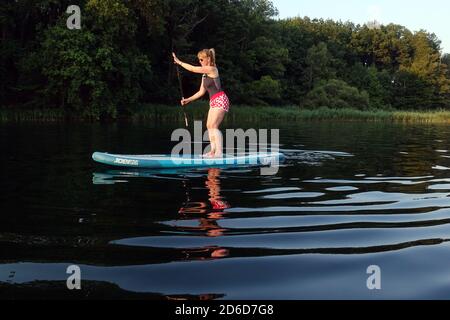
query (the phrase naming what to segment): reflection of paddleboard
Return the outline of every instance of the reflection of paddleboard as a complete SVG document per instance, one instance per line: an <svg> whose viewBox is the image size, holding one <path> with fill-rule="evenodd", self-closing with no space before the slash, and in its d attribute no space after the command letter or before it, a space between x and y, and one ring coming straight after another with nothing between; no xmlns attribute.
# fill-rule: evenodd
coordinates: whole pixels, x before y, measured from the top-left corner
<svg viewBox="0 0 450 320"><path fill-rule="evenodd" d="M92 156L93 160L97 162L109 165L121 167L148 168L184 168L207 167L220 167L246 165L254 165L258 166L265 165L275 165L284 159L284 154L276 152L260 153L250 153L250 154L234 156L230 155L225 155L221 158L207 158L197 155L182 156L160 155L123 155L95 152Z"/></svg>
<svg viewBox="0 0 450 320"><path fill-rule="evenodd" d="M134 168L118 168L116 169L110 169L100 172L94 172L92 180L93 184L112 184L129 182L129 178L150 178L168 180L174 180L185 181L186 178L195 178L202 177L208 172L206 171L202 174L200 170L208 170L210 168L172 168L156 169Z"/></svg>

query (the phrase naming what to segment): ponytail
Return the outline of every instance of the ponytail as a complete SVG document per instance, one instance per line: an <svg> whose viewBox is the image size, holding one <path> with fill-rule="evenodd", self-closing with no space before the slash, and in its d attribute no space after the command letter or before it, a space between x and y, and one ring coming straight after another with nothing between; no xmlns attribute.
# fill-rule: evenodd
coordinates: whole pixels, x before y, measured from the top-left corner
<svg viewBox="0 0 450 320"><path fill-rule="evenodd" d="M212 66L216 66L216 57L215 50L216 49L213 48L209 49L209 51L211 60L211 64Z"/></svg>

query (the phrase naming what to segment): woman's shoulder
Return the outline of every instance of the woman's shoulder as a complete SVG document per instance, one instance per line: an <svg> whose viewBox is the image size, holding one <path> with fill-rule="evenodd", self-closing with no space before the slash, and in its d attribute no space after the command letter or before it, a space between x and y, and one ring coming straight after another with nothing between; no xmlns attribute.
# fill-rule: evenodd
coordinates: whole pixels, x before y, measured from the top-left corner
<svg viewBox="0 0 450 320"><path fill-rule="evenodd" d="M211 68L210 72L208 72L207 76L211 78L215 78L219 77L219 72L217 67L213 66L211 66Z"/></svg>

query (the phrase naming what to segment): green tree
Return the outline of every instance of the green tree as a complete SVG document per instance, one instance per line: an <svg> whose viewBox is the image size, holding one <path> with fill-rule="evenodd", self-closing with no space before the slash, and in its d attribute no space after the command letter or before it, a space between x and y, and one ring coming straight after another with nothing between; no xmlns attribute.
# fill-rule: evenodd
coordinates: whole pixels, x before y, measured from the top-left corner
<svg viewBox="0 0 450 320"><path fill-rule="evenodd" d="M276 78L282 78L286 70L285 66L289 60L288 49L281 47L275 40L262 36L252 41L249 48L242 57L243 66L247 72L254 78L259 78L266 75Z"/></svg>
<svg viewBox="0 0 450 320"><path fill-rule="evenodd" d="M439 107L439 98L435 95L433 86L422 78L416 74L408 71L399 71L395 76L392 98L394 107L400 109L414 109L419 110Z"/></svg>
<svg viewBox="0 0 450 320"><path fill-rule="evenodd" d="M17 105L22 104L35 94L38 87L35 83L31 83L29 78L39 78L37 74L28 75L29 77L24 77L21 70L20 62L24 56L35 49L36 45L36 37L38 33L54 24L57 18L64 13L68 5L73 2L69 0L4 0L0 2L0 69L1 73L0 82L0 105ZM84 1L77 1L81 6ZM25 81L26 85L21 82Z"/></svg>
<svg viewBox="0 0 450 320"><path fill-rule="evenodd" d="M369 106L369 97L368 93L364 91L360 91L356 88L349 85L345 82L340 80L333 79L328 81L318 84L312 91L308 93L305 100L302 105L303 107L312 108L326 107L339 109L342 108L367 109Z"/></svg>
<svg viewBox="0 0 450 320"><path fill-rule="evenodd" d="M370 106L377 109L390 108L391 103L392 77L387 70L379 71L374 66L368 67L363 66L361 63L356 63L350 70L347 79L346 77L348 83L353 86L368 93L370 97Z"/></svg>
<svg viewBox="0 0 450 320"><path fill-rule="evenodd" d="M72 111L82 116L94 118L115 117L119 114L126 114L131 106L136 105L142 93L141 80L150 74L149 62L146 56L141 54L133 44L133 35L137 28L129 9L120 0L89 0L85 9L84 27L80 30L69 30L65 25L65 18L60 19L58 23L43 33L40 46L37 51L27 56L23 62L24 70L33 73L40 72L46 80L40 91L42 95L38 98L48 106L52 105Z"/></svg>
<svg viewBox="0 0 450 320"><path fill-rule="evenodd" d="M441 63L441 67L445 67L446 74L445 74L447 79L450 79L450 67L449 69L450 63L450 54L443 54L442 56Z"/></svg>
<svg viewBox="0 0 450 320"><path fill-rule="evenodd" d="M402 26L392 24L376 28L371 28L366 25L355 29L352 35L352 39L350 43L350 49L358 55L358 60L366 66L375 65L378 69L382 68L386 69L390 72L394 72L398 70L401 65L407 64L410 60L412 52L411 50L410 41L412 34L409 30Z"/></svg>
<svg viewBox="0 0 450 320"><path fill-rule="evenodd" d="M217 54L217 60L224 86L235 103L247 101L248 94L245 90L252 81L259 81L263 76L268 75L274 79L279 78L284 72L285 67L283 63L287 58L287 51L280 42L275 30L276 23L273 19L277 12L270 0L243 0L239 1L219 0L207 0L202 2L200 9L201 16L208 15L205 21L197 27L196 32L192 34L193 48L199 49L215 47ZM196 78L193 88L199 86ZM274 60L279 58L282 62Z"/></svg>
<svg viewBox="0 0 450 320"><path fill-rule="evenodd" d="M328 50L327 45L321 41L317 46L315 45L308 50L305 62L307 67L306 71L308 75L309 85L310 89L312 89L314 85L323 80L328 80L335 77L335 72L332 66L332 57Z"/></svg>
<svg viewBox="0 0 450 320"><path fill-rule="evenodd" d="M246 85L247 98L243 101L246 103L256 105L262 105L275 104L280 102L281 96L281 87L279 81L273 79L269 76L264 76L260 79L252 82Z"/></svg>
<svg viewBox="0 0 450 320"><path fill-rule="evenodd" d="M436 80L435 77L438 76L440 59L440 53L434 49L432 47L427 34L423 30L414 35L412 42L412 46L414 51L413 58L410 65L402 65L400 70L405 70L410 72L424 79Z"/></svg>
<svg viewBox="0 0 450 320"><path fill-rule="evenodd" d="M440 51L440 43L436 38L434 34L429 34L422 30L414 34L411 43L413 50L413 55L410 64L400 66L401 73L399 77L401 78L404 84L404 90L408 84L417 90L415 108L420 104L422 108L433 107L443 107L445 102L443 99L446 94L450 93L450 80L447 76L447 65L442 62L442 57Z"/></svg>
<svg viewBox="0 0 450 320"><path fill-rule="evenodd" d="M349 50L349 46L355 26L350 23L335 22L331 20L316 19L312 20L307 17L302 18L301 17L279 21L276 29L282 43L289 51L289 60L287 64L285 76L282 80L283 94L283 100L299 104L314 85L314 76L319 73L318 81L322 77L326 79L338 77L341 77L347 73L347 67L356 61L356 56L353 52ZM325 63L327 69L325 73L321 75L322 71L317 65L322 65ZM326 51L323 49L326 45Z"/></svg>

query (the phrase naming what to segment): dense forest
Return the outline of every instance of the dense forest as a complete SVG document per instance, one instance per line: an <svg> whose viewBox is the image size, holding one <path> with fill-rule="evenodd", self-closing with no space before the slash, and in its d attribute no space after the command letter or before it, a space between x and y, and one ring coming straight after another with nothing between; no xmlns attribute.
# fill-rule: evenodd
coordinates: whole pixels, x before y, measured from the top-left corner
<svg viewBox="0 0 450 320"><path fill-rule="evenodd" d="M143 103L176 104L180 97L177 79L170 53L173 49L182 60L195 64L197 50L215 47L223 84L234 104L283 106L296 105L300 108L314 108L325 106L332 108L428 110L450 108L450 56L441 51L439 38L425 30L412 31L401 25L369 23L364 25L328 20L314 20L304 17L277 20L277 10L269 0L2 0L0 4L0 73L0 106L4 108L60 108L79 115L93 118L131 115ZM69 29L67 7L75 4L81 8L81 29ZM192 94L199 88L199 76L183 72L184 92Z"/></svg>

